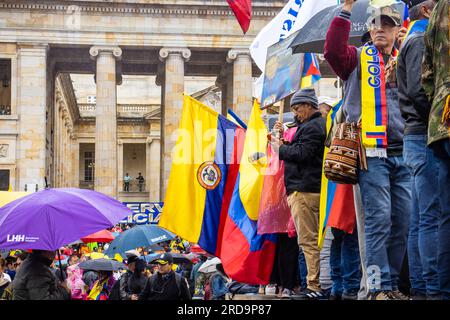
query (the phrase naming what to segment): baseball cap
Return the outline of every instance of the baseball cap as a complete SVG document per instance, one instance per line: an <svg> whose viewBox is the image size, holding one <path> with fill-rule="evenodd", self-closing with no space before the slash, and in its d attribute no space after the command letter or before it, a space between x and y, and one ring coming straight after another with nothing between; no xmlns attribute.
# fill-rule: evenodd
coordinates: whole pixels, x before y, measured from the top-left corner
<svg viewBox="0 0 450 320"><path fill-rule="evenodd" d="M326 104L332 107L335 103L335 100L330 97L324 96L319 96L318 98L318 102L319 106L321 104Z"/></svg>
<svg viewBox="0 0 450 320"><path fill-rule="evenodd" d="M130 264L139 260L139 257L135 255L131 255L127 260L127 264Z"/></svg>
<svg viewBox="0 0 450 320"><path fill-rule="evenodd" d="M163 265L169 264L167 263L172 264L173 262L173 258L171 254L166 252L166 253L161 254L155 261L155 263Z"/></svg>
<svg viewBox="0 0 450 320"><path fill-rule="evenodd" d="M373 11L368 21L371 23L376 19L381 17L384 16L391 19L394 23L396 26L400 26L402 23L402 18L400 14L397 10L390 6L386 6L377 9Z"/></svg>

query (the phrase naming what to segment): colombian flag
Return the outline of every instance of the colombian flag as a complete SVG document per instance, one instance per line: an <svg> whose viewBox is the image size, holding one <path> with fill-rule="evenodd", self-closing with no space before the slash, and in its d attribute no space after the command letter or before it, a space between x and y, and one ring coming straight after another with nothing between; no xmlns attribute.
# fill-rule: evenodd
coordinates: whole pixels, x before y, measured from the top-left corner
<svg viewBox="0 0 450 320"><path fill-rule="evenodd" d="M185 240L198 244L209 253L216 255L216 251L219 234L219 226L225 191L229 174L230 166L234 167L239 165L233 162L233 152L237 143L243 143L246 131L202 103L190 97L185 95L182 115L176 144L172 156L172 165L162 215L158 225L175 233Z"/></svg>
<svg viewBox="0 0 450 320"><path fill-rule="evenodd" d="M326 227L329 226L340 229L348 233L352 233L355 223L356 214L353 189L353 185L339 184L329 181L325 176L324 172L322 170L321 190L320 199L319 228L318 247L322 247L325 236ZM343 103L343 99L337 103L327 117L327 132L329 132L333 121L336 115ZM325 147L324 156L324 161L329 148Z"/></svg>
<svg viewBox="0 0 450 320"><path fill-rule="evenodd" d="M249 122L244 145L235 144L233 155L236 159L241 159L239 166L234 166L229 172L223 205L220 242L218 248L218 255L221 259L226 273L234 280L251 284L267 284L270 279L275 253L275 235L257 235L257 222L265 172L267 167L267 130L261 117L262 113L259 104L255 102Z"/></svg>
<svg viewBox="0 0 450 320"><path fill-rule="evenodd" d="M305 88L310 87L321 78L321 74L319 70L319 65L315 54L311 53L305 53L304 56L304 60L302 76L301 83L301 88Z"/></svg>

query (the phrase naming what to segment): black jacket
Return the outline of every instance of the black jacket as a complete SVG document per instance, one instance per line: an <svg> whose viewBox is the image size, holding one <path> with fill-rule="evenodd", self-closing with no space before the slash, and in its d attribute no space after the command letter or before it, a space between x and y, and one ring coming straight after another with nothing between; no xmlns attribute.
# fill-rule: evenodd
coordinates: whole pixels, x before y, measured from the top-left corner
<svg viewBox="0 0 450 320"><path fill-rule="evenodd" d="M179 275L172 271L163 277L160 273L156 273L147 280L145 287L143 291L139 296L139 300L191 300L191 297L187 282L187 280Z"/></svg>
<svg viewBox="0 0 450 320"><path fill-rule="evenodd" d="M120 299L123 300L131 300L131 295L135 294L139 295L143 290L145 287L148 278L143 275L139 277L133 278L133 273L130 271L128 271L124 274L123 274L119 281L120 285Z"/></svg>
<svg viewBox="0 0 450 320"><path fill-rule="evenodd" d="M281 145L279 151L279 159L284 161L285 168L284 175L286 191L288 195L296 191L301 192L320 193L322 165L324 148L324 144L326 137L326 120L322 117L320 112L316 112L310 119L303 123L299 124L296 132L292 140L289 144Z"/></svg>
<svg viewBox="0 0 450 320"><path fill-rule="evenodd" d="M22 264L20 269L17 273L13 285L13 291L14 293L13 300L70 300L70 294L63 288L57 285L58 281L45 260L39 256L31 255Z"/></svg>
<svg viewBox="0 0 450 320"><path fill-rule="evenodd" d="M398 59L397 76L399 103L402 116L405 120L405 125L404 134L427 134L428 120L431 105L421 84L422 66L422 61L425 49L424 37L424 33L417 33L407 38L400 51Z"/></svg>

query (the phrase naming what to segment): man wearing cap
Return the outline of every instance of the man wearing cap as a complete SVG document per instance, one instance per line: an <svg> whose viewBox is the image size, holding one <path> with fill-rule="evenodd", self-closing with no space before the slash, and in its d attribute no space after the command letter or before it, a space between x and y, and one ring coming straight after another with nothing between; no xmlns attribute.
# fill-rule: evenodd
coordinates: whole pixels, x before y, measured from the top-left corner
<svg viewBox="0 0 450 320"><path fill-rule="evenodd" d="M183 277L175 273L172 268L173 262L173 258L171 254L166 252L160 255L155 262L158 266L157 272L148 279L144 289L137 299L142 300L191 300L191 296L188 285L187 280Z"/></svg>
<svg viewBox="0 0 450 320"><path fill-rule="evenodd" d="M438 224L440 211L437 179L438 163L431 149L427 148L427 137L428 117L431 105L421 83L421 71L423 56L425 49L424 34L427 27L429 18L436 2L432 0L405 0L409 8L410 26L409 31L403 42L399 53L397 70L399 102L402 115L405 120L404 141L404 160L410 171L411 175L412 206L408 242L408 251L409 273L412 299L430 299L439 298L439 282L437 270L437 244Z"/></svg>
<svg viewBox="0 0 450 320"><path fill-rule="evenodd" d="M341 14L333 19L326 36L324 56L337 75L345 81L344 103L342 107L346 122L360 123L362 146L367 158L368 171L360 170L358 175L364 215L365 258L364 265L368 276L369 300L402 300L407 298L398 290L398 279L406 251L407 237L411 203L410 174L403 160L403 142L404 120L401 115L398 100L398 93L396 77L396 59L397 51L395 47L402 22L401 14L392 6L384 7L374 10L368 21L368 27L372 41L358 48L348 44L351 27L350 16L356 0L345 0Z"/></svg>
<svg viewBox="0 0 450 320"><path fill-rule="evenodd" d="M284 161L285 169L284 175L286 191L288 196L288 204L291 210L298 237L298 242L305 256L308 271L307 280L307 289L304 295L305 299L324 299L319 280L320 268L320 251L317 244L318 240L319 220L319 209L322 165L325 139L326 135L326 121L319 110L318 100L313 88L298 90L291 99L290 105L297 125L297 130L291 142L284 144L278 139L272 137L271 142L273 150L279 153L279 159ZM281 131L283 126L278 121L274 128Z"/></svg>

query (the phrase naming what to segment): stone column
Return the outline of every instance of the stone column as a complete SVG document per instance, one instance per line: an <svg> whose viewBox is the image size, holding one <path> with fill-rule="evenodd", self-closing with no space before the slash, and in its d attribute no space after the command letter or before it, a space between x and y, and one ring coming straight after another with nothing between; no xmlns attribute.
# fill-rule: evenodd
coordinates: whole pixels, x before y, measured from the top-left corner
<svg viewBox="0 0 450 320"><path fill-rule="evenodd" d="M67 163L70 159L69 160L68 143L68 113L65 109L63 115L63 151L62 160L63 158L62 175L63 180L62 183L62 187L67 187L68 185L68 174L69 164Z"/></svg>
<svg viewBox="0 0 450 320"><path fill-rule="evenodd" d="M47 77L46 73L48 44L18 43L18 54L17 75L18 79L17 102L17 109L20 120L18 124L17 167L17 178L18 185L15 190L23 191L26 184L37 184L40 191L45 185L44 181L46 165L46 127Z"/></svg>
<svg viewBox="0 0 450 320"><path fill-rule="evenodd" d="M117 151L118 175L118 192L120 192L124 191L124 187L123 189L124 184L123 179L124 175L123 168L123 141L119 139L118 141L117 139Z"/></svg>
<svg viewBox="0 0 450 320"><path fill-rule="evenodd" d="M226 116L228 109L233 107L233 66L227 63L222 68L219 76L216 81L216 85L220 87L221 90L222 114Z"/></svg>
<svg viewBox="0 0 450 320"><path fill-rule="evenodd" d="M233 110L246 124L249 120L252 107L252 62L249 50L247 49L233 49L228 52L227 61L229 63L233 63Z"/></svg>
<svg viewBox="0 0 450 320"><path fill-rule="evenodd" d="M120 59L122 51L119 47L95 46L90 49L91 58L96 59L96 126L95 149L95 190L115 198L117 197L117 123L116 78L116 59Z"/></svg>
<svg viewBox="0 0 450 320"><path fill-rule="evenodd" d="M79 167L80 163L79 154L80 153L79 144L76 134L74 133L72 128L71 138L72 150L71 163L72 161L72 170L71 175L72 179L72 183L71 187L79 188L80 181L79 172Z"/></svg>
<svg viewBox="0 0 450 320"><path fill-rule="evenodd" d="M60 148L59 141L59 123L60 103L57 95L56 102L54 118L54 171L52 187L58 187L59 183L58 179L60 178L58 177L59 171L59 152Z"/></svg>
<svg viewBox="0 0 450 320"><path fill-rule="evenodd" d="M146 158L147 185L147 187L150 195L149 200L153 202L158 202L164 200L160 198L160 163L161 146L159 137L154 137L151 136L147 137Z"/></svg>
<svg viewBox="0 0 450 320"><path fill-rule="evenodd" d="M170 173L172 150L176 141L176 137L172 136L176 129L178 129L181 116L183 102L184 82L184 65L189 59L191 55L191 51L186 48L162 48L159 53L161 61L165 62L164 87L164 107L162 110L162 139L161 162L161 179L162 197L164 197Z"/></svg>

